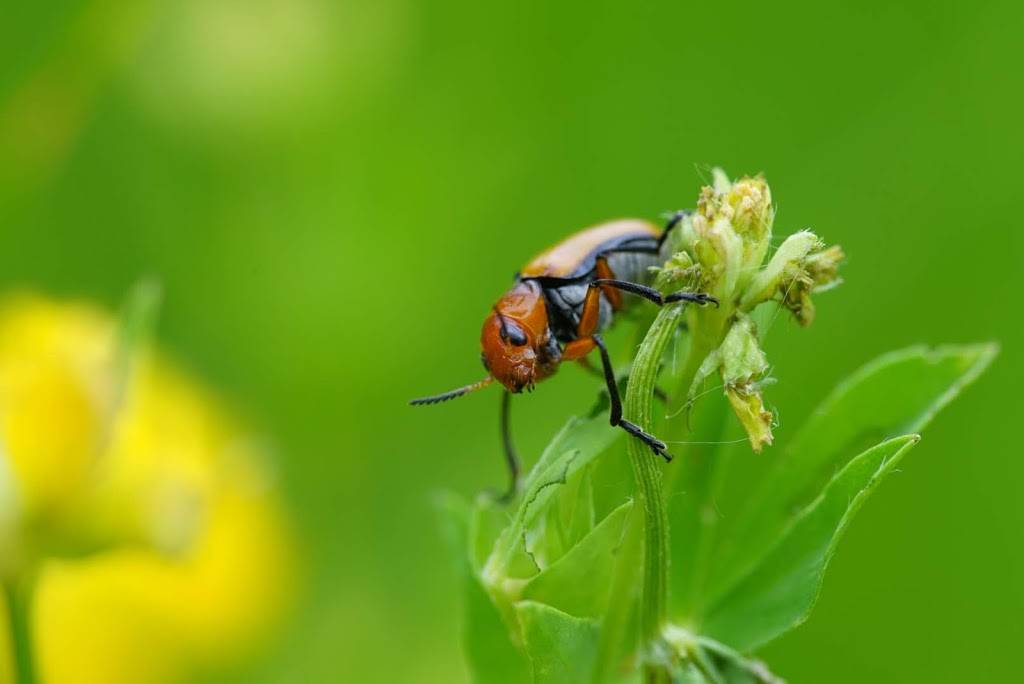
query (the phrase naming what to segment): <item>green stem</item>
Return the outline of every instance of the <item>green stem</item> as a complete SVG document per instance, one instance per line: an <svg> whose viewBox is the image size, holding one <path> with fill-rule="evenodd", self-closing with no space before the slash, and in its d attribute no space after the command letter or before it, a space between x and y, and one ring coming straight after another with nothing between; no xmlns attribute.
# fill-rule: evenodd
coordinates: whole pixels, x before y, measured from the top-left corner
<svg viewBox="0 0 1024 684"><path fill-rule="evenodd" d="M629 439L627 447L644 516L644 549L640 615L641 643L646 655L656 652L667 617L667 582L669 555L668 542L668 525L662 481L661 460L637 439ZM662 309L641 344L633 365L624 405L624 417L649 431L652 423L652 399L658 368L667 345L683 316L683 306L670 306ZM656 663L649 663L645 668L647 682L665 681L668 673Z"/></svg>
<svg viewBox="0 0 1024 684"><path fill-rule="evenodd" d="M32 643L32 604L34 597L34 580L31 574L20 579L9 579L3 583L7 607L12 646L13 664L16 684L36 684L37 680Z"/></svg>

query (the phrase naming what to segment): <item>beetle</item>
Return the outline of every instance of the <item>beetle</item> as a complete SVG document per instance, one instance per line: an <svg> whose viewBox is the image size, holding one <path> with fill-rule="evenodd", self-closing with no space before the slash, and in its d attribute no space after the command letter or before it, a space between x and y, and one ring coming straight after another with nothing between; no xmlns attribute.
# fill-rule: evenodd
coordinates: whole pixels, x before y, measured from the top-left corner
<svg viewBox="0 0 1024 684"><path fill-rule="evenodd" d="M586 357L595 349L599 352L610 401L610 424L641 440L657 455L669 462L672 458L665 443L622 416L622 406L615 375L602 334L626 304L622 293L634 294L660 306L681 302L718 305L718 301L708 294L680 291L665 295L649 285L651 268L668 259L667 237L687 214L678 210L662 229L642 219L619 219L590 227L571 235L534 258L516 275L514 285L499 299L484 322L481 334L481 358L488 375L481 381L440 394L412 400L411 405L437 404L480 390L495 381L504 386L501 408L501 434L511 482L505 500L516 493L520 468L509 431L510 396L534 389L535 384L553 375L561 363L574 360L586 364Z"/></svg>

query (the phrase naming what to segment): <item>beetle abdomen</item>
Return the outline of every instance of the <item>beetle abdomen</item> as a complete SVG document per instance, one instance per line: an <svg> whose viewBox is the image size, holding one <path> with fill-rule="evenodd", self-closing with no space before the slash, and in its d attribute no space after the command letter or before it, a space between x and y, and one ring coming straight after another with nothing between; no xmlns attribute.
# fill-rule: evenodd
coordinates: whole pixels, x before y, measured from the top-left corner
<svg viewBox="0 0 1024 684"><path fill-rule="evenodd" d="M583 276L592 271L598 254L624 247L656 247L660 231L651 223L637 219L622 219L587 228L569 237L530 261L521 272L522 278L574 278Z"/></svg>

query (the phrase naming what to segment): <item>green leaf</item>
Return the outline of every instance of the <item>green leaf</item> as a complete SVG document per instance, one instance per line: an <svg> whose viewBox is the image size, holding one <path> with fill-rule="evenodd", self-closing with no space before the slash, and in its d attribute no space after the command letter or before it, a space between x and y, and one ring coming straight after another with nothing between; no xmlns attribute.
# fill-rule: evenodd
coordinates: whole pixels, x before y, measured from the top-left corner
<svg viewBox="0 0 1024 684"><path fill-rule="evenodd" d="M789 445L770 473L720 538L727 541L716 552L711 592L715 593L749 568L749 561L757 559L787 526L794 516L819 494L825 483L855 455L872 445L897 435L921 432L936 414L953 399L989 365L999 351L995 343L958 346L945 346L934 349L919 346L885 354L866 365L837 387L815 412Z"/></svg>
<svg viewBox="0 0 1024 684"><path fill-rule="evenodd" d="M667 469L668 488L667 500L671 534L669 540L671 551L669 606L670 615L683 624L692 616L707 580L707 572L721 517L716 508L716 502L726 481L732 456L729 450L719 448L725 427L729 406L723 394L717 391L703 399L692 415L693 427L689 434L696 442L687 445L682 468Z"/></svg>
<svg viewBox="0 0 1024 684"><path fill-rule="evenodd" d="M548 507L543 520L532 530L528 533L528 546L537 566L543 569L555 562L574 546L595 527L595 514L591 473L594 468L592 464L569 478L567 483L561 487L555 503Z"/></svg>
<svg viewBox="0 0 1024 684"><path fill-rule="evenodd" d="M479 684L523 684L530 681L529 664L525 657L515 646L509 636L509 630L496 606L482 585L473 567L471 543L474 512L468 504L455 495L447 493L438 498L437 507L441 514L443 534L455 560L463 587L463 618L461 628L463 645L471 680Z"/></svg>
<svg viewBox="0 0 1024 684"><path fill-rule="evenodd" d="M491 494L479 494L472 507L469 519L469 544L472 566L475 572L479 573L494 548L496 541L509 523L509 514L506 506L495 500ZM535 570L531 560L528 565Z"/></svg>
<svg viewBox="0 0 1024 684"><path fill-rule="evenodd" d="M762 662L746 658L734 650L712 639L705 637L697 637L697 643L703 651L711 656L728 684L785 684L782 680L773 675Z"/></svg>
<svg viewBox="0 0 1024 684"><path fill-rule="evenodd" d="M802 513L771 550L740 579L713 602L701 630L703 634L725 643L742 652L749 652L804 621L817 599L825 570L839 540L853 516L882 479L897 465L908 448L918 441L917 435L908 435L884 442L857 456L828 484L821 496Z"/></svg>
<svg viewBox="0 0 1024 684"><path fill-rule="evenodd" d="M618 681L617 677L622 671L622 664L637 647L640 587L643 547L642 541L644 521L640 514L628 517L622 543L616 552L613 574L610 583L610 594L607 608L601 620L597 660L594 676L594 684L605 684L612 681Z"/></svg>
<svg viewBox="0 0 1024 684"><path fill-rule="evenodd" d="M534 684L591 684L597 654L598 628L596 621L574 617L546 605L530 601L524 601L516 604L516 611L522 627L526 649L532 664Z"/></svg>
<svg viewBox="0 0 1024 684"><path fill-rule="evenodd" d="M594 467L592 463L575 479L576 485L573 493L563 492L560 498L560 510L566 544L569 549L578 543L595 529L596 518L592 474Z"/></svg>
<svg viewBox="0 0 1024 684"><path fill-rule="evenodd" d="M615 564L615 553L623 541L624 527L634 504L630 501L623 504L606 517L597 527L557 561L529 581L523 589L522 597L527 600L544 603L575 616L598 618L605 612Z"/></svg>
<svg viewBox="0 0 1024 684"><path fill-rule="evenodd" d="M571 417L545 449L538 461L527 476L524 483L524 493L536 488L539 480L547 479L544 474L551 471L551 466L565 459L567 453L577 451L586 456L585 460L589 462L607 448L622 432L609 426L606 415L589 418ZM529 497L524 494L524 503Z"/></svg>
<svg viewBox="0 0 1024 684"><path fill-rule="evenodd" d="M523 542L527 532L545 511L555 493L568 482L571 476L593 462L619 435L620 431L612 429L605 420L572 418L547 448L527 478L523 495L511 523L507 526L498 539L484 569L484 579L493 586L507 578L516 556L523 552Z"/></svg>
<svg viewBox="0 0 1024 684"><path fill-rule="evenodd" d="M674 668L673 676L675 681L681 684L709 684L708 680L703 675L700 671L692 662L687 661Z"/></svg>

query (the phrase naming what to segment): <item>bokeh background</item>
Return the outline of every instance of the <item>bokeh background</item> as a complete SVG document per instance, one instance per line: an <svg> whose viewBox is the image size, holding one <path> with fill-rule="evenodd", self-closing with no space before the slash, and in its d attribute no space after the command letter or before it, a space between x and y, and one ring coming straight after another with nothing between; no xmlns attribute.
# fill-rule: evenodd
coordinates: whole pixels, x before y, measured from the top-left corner
<svg viewBox="0 0 1024 684"><path fill-rule="evenodd" d="M139 276L156 275L165 288L158 336L170 353L222 392L275 444L277 467L304 555L297 604L276 645L232 675L237 681L464 682L457 637L458 589L432 513L431 498L445 487L467 494L503 482L497 439L497 393L431 410L408 408L405 399L477 379L479 322L522 262L566 232L612 216L651 216L692 203L710 165L767 176L779 205L777 233L809 227L847 250L846 284L819 299L819 318L807 331L782 318L766 344L780 382L769 389L786 435L836 381L881 351L921 342L999 340L1004 352L990 371L937 421L905 465L860 514L832 565L817 612L803 628L767 648L762 656L792 682L977 682L1018 680L1024 606L1021 399L1021 168L1024 163L1022 5L1008 0L968 2L683 3L257 0L56 0L6 5L0 23L0 286L117 305ZM521 450L534 454L572 409L589 405L596 383L572 368L515 407Z"/></svg>

